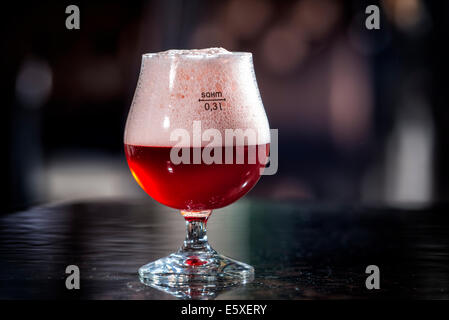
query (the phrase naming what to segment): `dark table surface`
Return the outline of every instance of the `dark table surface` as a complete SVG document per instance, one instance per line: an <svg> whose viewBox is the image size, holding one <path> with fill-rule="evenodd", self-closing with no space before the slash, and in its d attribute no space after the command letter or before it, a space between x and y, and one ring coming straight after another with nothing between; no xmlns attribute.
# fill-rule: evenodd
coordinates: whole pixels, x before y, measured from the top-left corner
<svg viewBox="0 0 449 320"><path fill-rule="evenodd" d="M0 299L45 299L49 298L100 299L172 299L205 296L218 299L334 299L357 298L408 298L449 299L449 222L448 207L441 206L418 210L405 210L305 203L279 203L259 200L243 199L233 205L215 212L208 222L208 234L211 245L219 252L254 266L257 274L251 283L225 288L210 286L187 286L176 288L154 288L140 283L136 271L141 265L175 251L183 242L185 231L184 220L176 211L147 200L114 200L82 201L35 207L25 211L0 216ZM78 265L81 276L81 290L67 290L65 286L67 265ZM365 285L366 276L365 270L368 265L377 265L380 269L380 290L368 290Z"/></svg>

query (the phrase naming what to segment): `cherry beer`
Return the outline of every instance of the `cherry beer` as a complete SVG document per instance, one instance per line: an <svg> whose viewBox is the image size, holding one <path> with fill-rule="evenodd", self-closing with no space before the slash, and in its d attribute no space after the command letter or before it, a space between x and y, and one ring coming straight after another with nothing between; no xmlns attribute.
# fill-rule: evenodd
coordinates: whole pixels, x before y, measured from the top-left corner
<svg viewBox="0 0 449 320"><path fill-rule="evenodd" d="M204 210L220 208L234 202L248 192L257 182L266 163L269 150L269 144L258 145L253 151L261 156L255 156L255 163L249 163L249 146L243 146L243 155L245 160L243 164L237 164L237 147L222 147L222 161L218 164L214 163L210 164L201 163L197 164L192 163L186 164L181 163L176 165L170 161L170 147L135 146L126 144L125 150L131 172L138 183L149 195L157 201L170 207L183 210ZM225 164L225 155L228 148L232 148L233 159L232 164ZM194 148L189 148L190 155L194 154ZM260 147L263 152L258 152Z"/></svg>
<svg viewBox="0 0 449 320"><path fill-rule="evenodd" d="M131 172L138 183L149 195L159 202L170 207L183 210L209 210L223 207L237 200L245 194L256 184L267 161L269 146L268 125L254 77L250 55L229 52L222 49L207 49L209 50L172 51L161 53L143 61L140 77L125 131L125 152ZM236 162L237 143L215 143L215 147L221 147L223 158L221 163L204 164L186 163L173 164L170 158L170 151L177 143L170 138L172 131L180 128L184 129L192 136L192 125L193 121L201 121L202 132L208 129L219 130L224 141L226 129L252 130L257 133L257 141L240 143L246 160L241 164ZM207 144L204 140L202 146L193 146L190 140L181 147L190 149L190 156L194 153L194 147L201 148L200 153ZM256 151L255 161L247 162L251 146L267 152ZM228 148L232 148L233 160L230 165L224 158Z"/></svg>
<svg viewBox="0 0 449 320"><path fill-rule="evenodd" d="M252 60L252 54L247 52L229 52L221 47L195 50L171 50L143 55L137 86L127 120L124 137L125 153L131 173L139 185L152 197L160 203L179 210L186 222L186 239L178 251L138 268L141 282L152 285L175 286L182 283L203 283L219 280L223 284L249 281L254 275L254 267L217 253L207 242L206 224L213 210L231 204L246 194L258 181L268 160L270 144L270 129L258 88Z"/></svg>

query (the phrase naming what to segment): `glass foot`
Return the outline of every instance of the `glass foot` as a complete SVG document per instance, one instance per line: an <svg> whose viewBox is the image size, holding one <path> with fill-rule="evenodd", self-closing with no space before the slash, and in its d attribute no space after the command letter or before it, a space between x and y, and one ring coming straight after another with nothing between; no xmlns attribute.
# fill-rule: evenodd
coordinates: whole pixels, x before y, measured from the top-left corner
<svg viewBox="0 0 449 320"><path fill-rule="evenodd" d="M254 279L254 267L219 254L208 244L206 232L206 223L212 211L208 211L194 212L181 211L186 221L186 238L180 249L175 253L168 256L142 266L138 271L141 282L148 285L172 288L181 290L186 284L188 289L192 286L198 288L204 284L208 288L223 288L238 284L244 284Z"/></svg>
<svg viewBox="0 0 449 320"><path fill-rule="evenodd" d="M176 286L182 284L187 284L215 282L221 286L229 286L241 283L242 284L253 280L254 276L254 268L244 263L236 261L225 256L219 254L212 249L205 252L194 253L190 252L179 251L168 256L147 264L141 267L138 272L142 282L148 284L152 284L168 286Z"/></svg>

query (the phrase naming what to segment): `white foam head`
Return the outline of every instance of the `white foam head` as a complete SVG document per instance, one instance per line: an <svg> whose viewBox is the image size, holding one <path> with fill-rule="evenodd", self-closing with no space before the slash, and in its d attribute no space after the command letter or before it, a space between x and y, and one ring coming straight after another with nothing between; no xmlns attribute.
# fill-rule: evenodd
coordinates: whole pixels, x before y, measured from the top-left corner
<svg viewBox="0 0 449 320"><path fill-rule="evenodd" d="M193 121L201 121L201 128L203 132L208 129L218 129L225 138L225 129L251 129L257 131L257 144L264 144L270 141L269 127L255 77L251 53L239 52L230 52L222 48L211 48L207 49L183 50L173 50L157 53L143 54L141 69L136 90L127 121L124 140L126 144L145 146L174 146L177 141L171 141L170 134L176 129L185 129L192 135Z"/></svg>

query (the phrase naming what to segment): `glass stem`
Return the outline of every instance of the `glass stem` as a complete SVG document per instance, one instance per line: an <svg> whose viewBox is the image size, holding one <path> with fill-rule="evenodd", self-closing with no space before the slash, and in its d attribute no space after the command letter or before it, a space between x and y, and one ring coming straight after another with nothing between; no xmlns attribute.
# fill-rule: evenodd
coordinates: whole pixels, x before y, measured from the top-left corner
<svg viewBox="0 0 449 320"><path fill-rule="evenodd" d="M200 252L210 251L214 250L210 246L208 242L207 235L207 231L206 227L208 218L210 214L210 212L206 215L208 216L191 218L185 216L186 224L186 237L180 251Z"/></svg>

